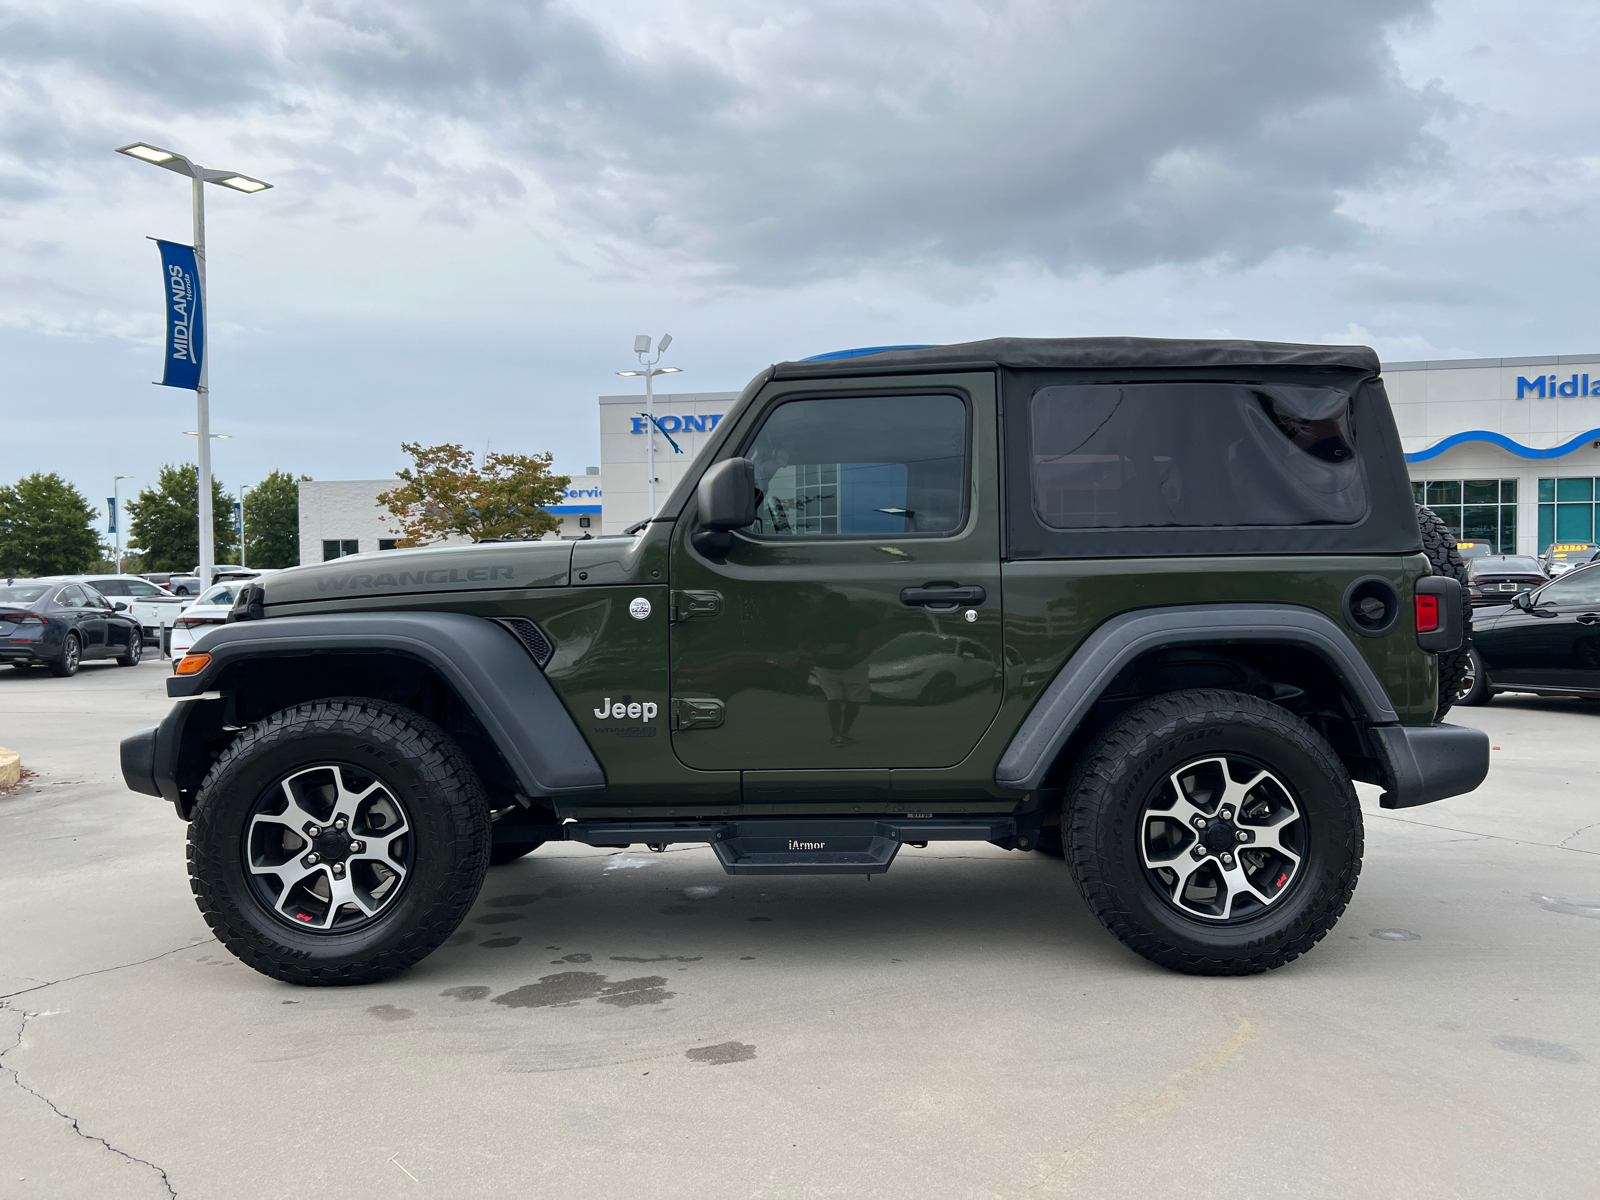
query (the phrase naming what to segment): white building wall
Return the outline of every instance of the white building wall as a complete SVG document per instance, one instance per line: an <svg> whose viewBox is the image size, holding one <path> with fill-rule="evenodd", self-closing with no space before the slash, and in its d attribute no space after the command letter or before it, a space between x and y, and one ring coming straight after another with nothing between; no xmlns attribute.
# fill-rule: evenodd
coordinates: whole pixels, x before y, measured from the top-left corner
<svg viewBox="0 0 1600 1200"><path fill-rule="evenodd" d="M1516 358L1384 363L1383 376L1406 453L1415 455L1454 434L1471 430L1497 432L1525 446L1541 449L1556 447L1600 427L1600 354ZM1600 449L1591 442L1555 459L1531 459L1487 442L1472 440L1409 466L1412 480L1517 479L1517 553L1539 553L1538 479L1600 476ZM1585 374L1595 395L1562 397L1548 383L1554 374L1557 388L1577 376L1580 393ZM1546 377L1546 397L1527 392L1518 399L1518 377L1530 380Z"/></svg>
<svg viewBox="0 0 1600 1200"><path fill-rule="evenodd" d="M399 536L393 529L387 511L378 506L376 496L398 485L397 479L336 481L304 480L299 482L300 561L302 565L324 561L324 540L356 540L360 553L377 552L379 539L393 539Z"/></svg>
<svg viewBox="0 0 1600 1200"><path fill-rule="evenodd" d="M647 443L653 438L656 447L657 503L662 503L687 471L739 394L735 392L682 393L656 394L653 412L682 452L678 454L663 433L644 433L645 396L641 393L599 397L602 484L604 493L603 533L619 533L649 516L647 467Z"/></svg>

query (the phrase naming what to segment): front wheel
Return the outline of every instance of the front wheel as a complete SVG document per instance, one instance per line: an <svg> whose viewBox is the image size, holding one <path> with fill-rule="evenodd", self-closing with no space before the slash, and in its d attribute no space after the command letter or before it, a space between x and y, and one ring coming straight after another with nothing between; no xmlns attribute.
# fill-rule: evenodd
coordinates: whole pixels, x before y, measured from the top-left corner
<svg viewBox="0 0 1600 1200"><path fill-rule="evenodd" d="M1489 703L1493 696L1489 678L1477 650L1469 647L1465 668L1458 683L1454 703L1463 706L1481 706Z"/></svg>
<svg viewBox="0 0 1600 1200"><path fill-rule="evenodd" d="M486 795L473 767L445 731L414 712L391 703L350 698L319 701L278 712L243 731L210 769L194 802L188 849L191 884L201 912L221 942L246 964L273 978L303 985L343 985L376 981L406 968L428 955L454 931L477 897L487 870L491 835Z"/></svg>
<svg viewBox="0 0 1600 1200"><path fill-rule="evenodd" d="M1314 946L1343 914L1359 874L1363 842L1361 812L1349 774L1330 746L1309 725L1276 704L1222 689L1170 693L1139 704L1102 731L1080 759L1068 789L1064 820L1068 857L1080 890L1103 924L1130 948L1161 965L1191 974L1237 975L1261 972L1287 963Z"/></svg>
<svg viewBox="0 0 1600 1200"><path fill-rule="evenodd" d="M141 661L144 647L142 630L134 630L130 637L127 651L116 659L117 665L126 667L137 666Z"/></svg>

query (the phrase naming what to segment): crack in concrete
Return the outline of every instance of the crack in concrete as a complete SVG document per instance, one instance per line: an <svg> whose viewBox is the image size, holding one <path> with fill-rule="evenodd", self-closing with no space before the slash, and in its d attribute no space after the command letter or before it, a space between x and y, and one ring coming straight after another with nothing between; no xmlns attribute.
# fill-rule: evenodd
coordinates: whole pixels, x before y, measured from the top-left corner
<svg viewBox="0 0 1600 1200"><path fill-rule="evenodd" d="M1564 849L1570 852L1593 855L1599 852L1566 846L1565 842L1594 826L1587 826L1564 839L1559 843L1548 843L1525 838L1514 838L1422 822L1385 813L1370 812L1363 810L1363 818L1373 817L1420 827L1464 834L1474 838L1504 841L1515 844Z"/></svg>
<svg viewBox="0 0 1600 1200"><path fill-rule="evenodd" d="M1595 822L1588 825L1581 827L1557 843L1558 848L1568 848L1566 843L1586 832L1594 828L1600 827L1600 822Z"/></svg>
<svg viewBox="0 0 1600 1200"><path fill-rule="evenodd" d="M177 1194L165 1169L113 1145L105 1138L84 1132L78 1119L60 1109L51 1099L21 1080L18 1069L4 1063L5 1057L20 1047L29 1024L39 1013L14 1008L7 1002L0 1002L0 1011L13 1011L21 1013L22 1019L13 1044L0 1052L0 1071L6 1072L20 1089L42 1102L56 1115L68 1123L75 1135L86 1141L97 1143L109 1151L132 1163L145 1166L157 1174L168 1196L176 1200Z"/></svg>
<svg viewBox="0 0 1600 1200"><path fill-rule="evenodd" d="M142 965L217 941L214 937L194 942L181 947L154 955L142 960L81 973L55 980L46 981L31 987L0 995L0 1001L5 1001L59 984Z"/></svg>

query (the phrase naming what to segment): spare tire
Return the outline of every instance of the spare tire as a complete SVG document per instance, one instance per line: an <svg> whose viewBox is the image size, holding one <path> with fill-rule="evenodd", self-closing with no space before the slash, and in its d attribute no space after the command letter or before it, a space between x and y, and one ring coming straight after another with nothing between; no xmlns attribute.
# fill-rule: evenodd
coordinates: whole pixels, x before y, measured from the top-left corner
<svg viewBox="0 0 1600 1200"><path fill-rule="evenodd" d="M1461 595L1463 640L1458 650L1437 654L1439 699L1435 719L1441 720L1455 702L1470 668L1471 623L1472 617L1467 571L1456 546L1457 537L1429 507L1417 505L1417 515L1423 550L1429 560L1433 575L1456 579L1461 585Z"/></svg>

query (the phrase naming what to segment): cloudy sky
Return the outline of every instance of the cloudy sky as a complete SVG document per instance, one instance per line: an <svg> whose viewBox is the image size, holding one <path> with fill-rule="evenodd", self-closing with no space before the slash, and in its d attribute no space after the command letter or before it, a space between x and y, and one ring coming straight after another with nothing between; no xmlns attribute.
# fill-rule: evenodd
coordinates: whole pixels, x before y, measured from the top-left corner
<svg viewBox="0 0 1600 1200"><path fill-rule="evenodd" d="M1386 360L1600 351L1594 299L1600 277L1600 17L1592 3L1428 0L702 0L242 0L224 5L193 0L0 3L0 480L56 469L98 503L116 473L151 482L160 464L192 458L193 394L159 387L161 295L153 236L189 241L187 181L111 152L140 138L276 184L254 197L209 188L211 367L217 474L231 486L280 468L327 478L386 477L401 464L398 442L413 439L552 453L564 471L598 462L596 394L623 390L633 334L672 332L681 389L735 390L766 363L851 346L1019 335L1229 336L1374 345Z"/></svg>

